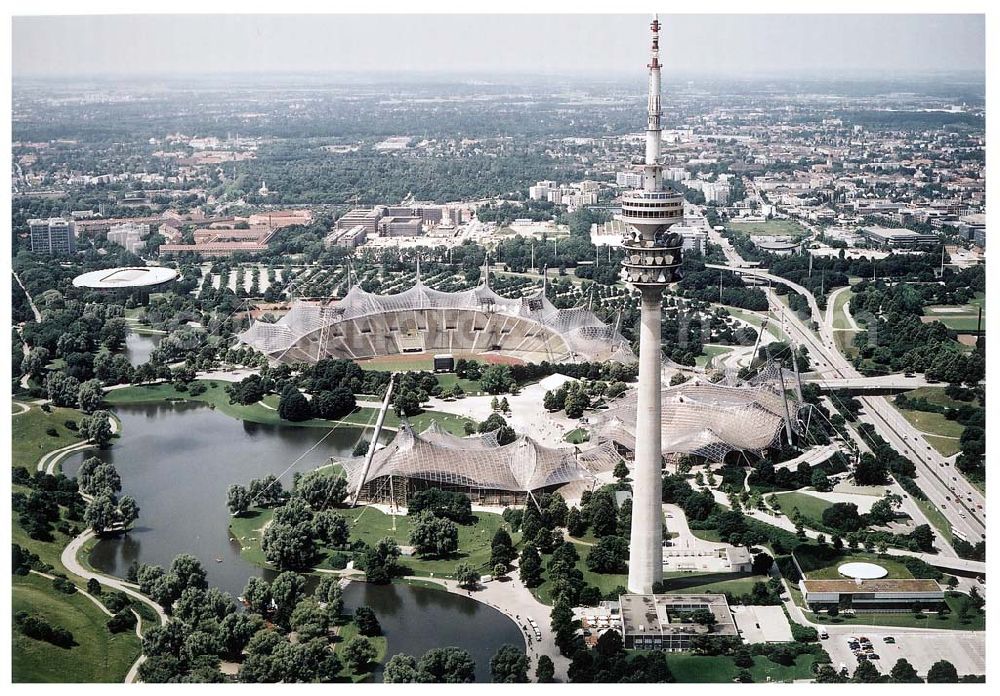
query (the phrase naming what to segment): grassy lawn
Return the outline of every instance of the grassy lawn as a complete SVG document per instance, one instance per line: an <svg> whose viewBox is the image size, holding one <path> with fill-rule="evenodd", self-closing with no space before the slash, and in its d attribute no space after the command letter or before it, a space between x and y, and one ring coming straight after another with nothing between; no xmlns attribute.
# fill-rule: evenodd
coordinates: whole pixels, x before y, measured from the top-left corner
<svg viewBox="0 0 1000 696"><path fill-rule="evenodd" d="M857 356L858 350L852 343L857 332L850 330L834 332L834 339L836 347L841 354L850 359L852 359Z"/></svg>
<svg viewBox="0 0 1000 696"><path fill-rule="evenodd" d="M483 394L479 380L462 379L453 373L444 373L437 375L438 382L443 389L449 389L457 383L467 395L479 395Z"/></svg>
<svg viewBox="0 0 1000 696"><path fill-rule="evenodd" d="M913 400L924 399L933 404L948 407L959 408L967 404L965 402L961 402L950 397L945 393L945 389L941 387L922 387L905 392L905 396L909 399ZM978 399L975 399L968 404L979 406Z"/></svg>
<svg viewBox="0 0 1000 696"><path fill-rule="evenodd" d="M821 498L798 492L775 493L782 512L791 520L795 507L798 509L807 526L813 526L812 521L822 526L822 516L824 511L833 504Z"/></svg>
<svg viewBox="0 0 1000 696"><path fill-rule="evenodd" d="M961 451L960 442L957 438L950 438L931 435L923 436L931 446L932 445L942 456L949 457L958 453Z"/></svg>
<svg viewBox="0 0 1000 696"><path fill-rule="evenodd" d="M299 422L291 422L280 418L277 411L258 403L248 405L230 404L224 382L205 382L208 391L194 397L187 392L178 391L172 384L160 384L133 386L108 392L104 401L109 405L178 400L188 400L206 403L228 416L245 421L264 424L303 427L335 427L339 424L369 426L375 423L377 410L369 408L359 408L339 421L333 421L315 418ZM433 421L437 421L452 433L464 435L464 425L469 419L460 416L433 411L425 411L408 419L418 431L425 428ZM384 425L389 428L397 429L401 421L391 410L386 417ZM269 401L270 395L263 400L269 405L276 407L276 398ZM30 417L26 414L20 418Z"/></svg>
<svg viewBox="0 0 1000 696"><path fill-rule="evenodd" d="M986 618L984 613L972 613L965 623L959 621L958 612L962 599L946 594L945 600L950 610L948 614L924 614L916 615L908 612L899 614L861 613L846 617L841 615L831 618L825 613L811 613L811 620L817 623L833 625L858 625L925 628L929 630L960 630L981 631L985 630Z"/></svg>
<svg viewBox="0 0 1000 696"><path fill-rule="evenodd" d="M576 564L576 568L582 572L585 584L595 586L599 589L602 595L606 594L621 586L627 586L627 574L601 574L592 572L587 568L585 560L591 548L590 546L574 543L580 559ZM531 590L536 598L543 603L550 606L553 602L547 569L544 573L544 580L542 584ZM547 568L551 555L543 553L542 558L543 568Z"/></svg>
<svg viewBox="0 0 1000 696"><path fill-rule="evenodd" d="M933 503L928 500L921 500L914 497L913 501L923 513L939 535L944 537L950 544L952 540L951 526L944 515Z"/></svg>
<svg viewBox="0 0 1000 696"><path fill-rule="evenodd" d="M666 658L670 669L678 683L728 683L733 681L741 670L733 662L733 658L726 656L714 656L696 655L689 653L669 653ZM755 655L753 667L748 668L755 682L786 682L813 678L812 668L816 655L806 653L797 657L795 663L787 667L776 663L763 656Z"/></svg>
<svg viewBox="0 0 1000 696"><path fill-rule="evenodd" d="M912 579L913 577L905 565L892 557L862 552L848 552L828 558L816 553L817 547L809 545L804 545L795 550L795 556L808 579L816 580L833 579L843 579L838 570L839 565L851 562L864 562L876 564L888 570L887 578L898 579Z"/></svg>
<svg viewBox="0 0 1000 696"><path fill-rule="evenodd" d="M130 667L140 653L140 642L132 630L114 635L106 627L107 615L82 594L66 595L54 589L49 580L33 575L12 577L12 612L23 611L42 617L52 625L70 630L76 644L69 648L61 648L42 641L27 637L14 630L12 644L12 681L17 682L122 682Z"/></svg>
<svg viewBox="0 0 1000 696"><path fill-rule="evenodd" d="M447 559L431 559L414 556L401 558L400 563L409 568L414 575L451 576L459 563L469 563L485 572L491 572L487 567L491 553L491 544L493 536L500 527L505 525L500 515L490 513L476 512L477 522L469 525L459 525L459 553ZM408 546L411 526L411 518L399 515L391 516L371 507L361 507L340 511L347 517L350 527L350 537L352 541L358 539L372 545L385 536L391 536L402 546ZM519 534L513 533L512 538L516 545L519 541Z"/></svg>
<svg viewBox="0 0 1000 696"><path fill-rule="evenodd" d="M407 356L381 357L373 361L356 361L359 366L366 370L385 371L433 371L433 355L425 354L427 355Z"/></svg>
<svg viewBox="0 0 1000 696"><path fill-rule="evenodd" d="M582 444L590 440L589 432L584 428L575 428L567 433L564 437L564 440L572 444Z"/></svg>
<svg viewBox="0 0 1000 696"><path fill-rule="evenodd" d="M968 333L975 332L979 326L978 313L969 315L943 314L934 313L922 316L921 320L926 323L937 321L941 323L947 327L960 333ZM982 322L985 328L985 315Z"/></svg>
<svg viewBox="0 0 1000 696"><path fill-rule="evenodd" d="M489 513L478 512L473 514L478 520L473 524L459 526L459 552L452 557L441 559L405 556L400 559L400 563L410 569L413 575L423 576L450 577L459 563L471 563L485 574L491 572L488 566L493 535L504 523L500 515ZM338 510L348 521L351 541L360 540L372 545L385 536L392 536L400 546L408 546L412 520L404 515L391 516L373 507L361 507ZM267 566L260 544L262 531L273 515L273 510L253 508L244 516L230 519L229 528L231 535L241 543L243 557L258 566ZM519 540L519 533L511 536L516 545ZM319 553L323 556L330 551L322 548ZM325 558L318 563L323 566Z"/></svg>
<svg viewBox="0 0 1000 696"><path fill-rule="evenodd" d="M66 420L72 420L79 424L83 417L83 413L75 409L53 407L51 413L46 413L37 406L31 405L29 412L11 417L11 437L12 467L25 467L30 472L34 471L40 458L47 453L63 447L81 442L76 433L65 426ZM54 428L57 434L53 436L45 432L50 428Z"/></svg>
<svg viewBox="0 0 1000 696"><path fill-rule="evenodd" d="M249 562L262 567L268 566L261 548L261 539L264 527L270 522L273 515L273 509L252 508L243 515L238 517L230 517L229 529L230 535L241 544L241 555Z"/></svg>
<svg viewBox="0 0 1000 696"><path fill-rule="evenodd" d="M937 435L949 438L959 438L964 430L964 426L955 421L947 419L943 414L925 411L897 408L910 424L919 430L932 435Z"/></svg>
<svg viewBox="0 0 1000 696"><path fill-rule="evenodd" d="M727 354L733 350L732 346L710 345L703 346L704 355L696 356L696 366L703 367L715 358L723 356Z"/></svg>
<svg viewBox="0 0 1000 696"><path fill-rule="evenodd" d="M740 222L732 221L728 225L733 231L745 233L754 236L784 236L803 237L808 235L809 231L794 220L770 220L762 222Z"/></svg>
<svg viewBox="0 0 1000 696"><path fill-rule="evenodd" d="M742 595L750 592L755 582L766 582L769 577L743 573L736 574L730 573L697 573L680 571L664 572L664 579L668 593L729 593L733 595Z"/></svg>
<svg viewBox="0 0 1000 696"><path fill-rule="evenodd" d="M844 311L844 307L853 295L852 290L843 290L837 297L833 311L833 329L847 329L851 328Z"/></svg>
<svg viewBox="0 0 1000 696"><path fill-rule="evenodd" d="M387 638L383 636L368 637L376 650L376 655L373 661L369 663L367 670L356 675L345 662L343 668L339 674L341 679L357 683L366 681L370 679L375 668L386 659L387 647ZM338 639L334 644L334 653L340 653L347 642L358 634L357 626L352 621L339 628Z"/></svg>

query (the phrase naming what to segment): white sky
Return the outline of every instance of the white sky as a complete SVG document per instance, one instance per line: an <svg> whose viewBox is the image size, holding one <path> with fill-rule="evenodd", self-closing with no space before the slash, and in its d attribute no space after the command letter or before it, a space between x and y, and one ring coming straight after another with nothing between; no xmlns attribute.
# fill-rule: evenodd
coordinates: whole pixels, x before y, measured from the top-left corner
<svg viewBox="0 0 1000 696"><path fill-rule="evenodd" d="M96 16L12 17L12 74L17 77L98 74L123 75L153 73L198 74L241 72L365 72L412 71L496 73L634 73L647 63L649 15L100 15ZM666 73L727 75L809 73L885 76L894 73L985 69L985 22L982 15L896 15L661 15Z"/></svg>

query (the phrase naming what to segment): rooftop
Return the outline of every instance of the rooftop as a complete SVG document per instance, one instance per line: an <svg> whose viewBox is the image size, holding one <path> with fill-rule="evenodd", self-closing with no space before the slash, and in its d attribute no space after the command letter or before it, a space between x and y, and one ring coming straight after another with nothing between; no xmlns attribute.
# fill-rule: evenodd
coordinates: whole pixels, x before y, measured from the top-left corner
<svg viewBox="0 0 1000 696"><path fill-rule="evenodd" d="M735 623L724 594L666 594L644 595L626 594L619 597L624 634L645 634L649 635L684 634L738 635ZM711 632L706 625L682 621L681 616L701 609L708 609L714 614L716 622Z"/></svg>
<svg viewBox="0 0 1000 696"><path fill-rule="evenodd" d="M73 279L73 286L95 289L129 288L150 287L169 282L177 278L178 273L175 269L163 267L117 267L119 268L103 269L82 274Z"/></svg>
<svg viewBox="0 0 1000 696"><path fill-rule="evenodd" d="M859 580L848 579L832 580L802 580L803 586L807 592L831 593L836 592L842 593L871 592L938 592L942 591L940 586L936 581L928 579L883 579Z"/></svg>

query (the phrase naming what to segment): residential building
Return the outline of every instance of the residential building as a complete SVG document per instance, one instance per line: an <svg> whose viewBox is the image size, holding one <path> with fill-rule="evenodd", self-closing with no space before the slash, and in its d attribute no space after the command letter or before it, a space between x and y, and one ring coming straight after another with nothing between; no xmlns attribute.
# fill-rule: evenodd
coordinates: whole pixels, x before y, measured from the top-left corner
<svg viewBox="0 0 1000 696"><path fill-rule="evenodd" d="M112 227L107 234L108 241L115 243L123 247L131 253L138 255L141 250L145 245L144 238L149 236L150 232L150 224L130 222Z"/></svg>
<svg viewBox="0 0 1000 696"><path fill-rule="evenodd" d="M30 233L31 249L33 253L51 255L68 255L76 252L76 227L75 222L65 220L61 218L50 218L46 219L32 219L28 221Z"/></svg>

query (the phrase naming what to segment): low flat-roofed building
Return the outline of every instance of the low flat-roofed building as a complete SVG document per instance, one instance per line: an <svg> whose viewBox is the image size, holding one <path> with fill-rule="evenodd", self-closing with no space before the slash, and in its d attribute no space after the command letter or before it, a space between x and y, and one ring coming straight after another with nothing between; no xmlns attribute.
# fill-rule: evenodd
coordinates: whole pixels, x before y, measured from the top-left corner
<svg viewBox="0 0 1000 696"><path fill-rule="evenodd" d="M882 578L861 580L851 579L817 580L801 579L799 584L804 600L813 611L846 604L856 611L883 612L909 612L914 605L936 607L944 603L944 591L936 581L928 579L894 579Z"/></svg>
<svg viewBox="0 0 1000 696"><path fill-rule="evenodd" d="M866 239L872 243L880 246L894 248L912 248L924 246L932 246L940 243L940 235L918 233L909 229L901 228L869 227L863 227L862 231Z"/></svg>
<svg viewBox="0 0 1000 696"><path fill-rule="evenodd" d="M738 636L736 625L724 594L659 594L643 595L627 594L619 597L624 645L627 649L658 650L673 652L690 649L691 639L696 636ZM713 614L715 621L710 625L695 622L692 618L693 613L706 610Z"/></svg>
<svg viewBox="0 0 1000 696"><path fill-rule="evenodd" d="M740 546L738 547L726 547L724 551L724 556L730 571L736 573L751 572L753 564L753 558L749 550L744 547Z"/></svg>
<svg viewBox="0 0 1000 696"><path fill-rule="evenodd" d="M196 253L204 257L220 257L229 256L239 253L256 254L268 250L268 244L251 241L234 241L230 242L213 242L201 244L160 244L159 251L161 255L167 254Z"/></svg>

